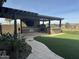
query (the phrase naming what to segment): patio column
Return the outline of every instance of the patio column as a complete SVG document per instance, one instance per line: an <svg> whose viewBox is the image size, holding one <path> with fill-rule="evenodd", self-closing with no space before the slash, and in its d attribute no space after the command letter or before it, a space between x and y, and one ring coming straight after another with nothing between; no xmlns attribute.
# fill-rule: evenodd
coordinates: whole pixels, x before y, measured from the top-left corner
<svg viewBox="0 0 79 59"><path fill-rule="evenodd" d="M60 33L62 31L61 28L61 20L59 20L59 25Z"/></svg>
<svg viewBox="0 0 79 59"><path fill-rule="evenodd" d="M18 38L17 37L17 21L15 17L14 19L14 39Z"/></svg>
<svg viewBox="0 0 79 59"><path fill-rule="evenodd" d="M43 20L43 25L44 23L44 18Z"/></svg>
<svg viewBox="0 0 79 59"><path fill-rule="evenodd" d="M2 26L0 22L0 34L2 34Z"/></svg>
<svg viewBox="0 0 79 59"><path fill-rule="evenodd" d="M51 21L49 19L49 24L48 33L51 34Z"/></svg>
<svg viewBox="0 0 79 59"><path fill-rule="evenodd" d="M22 20L20 20L20 25L21 35L22 33Z"/></svg>

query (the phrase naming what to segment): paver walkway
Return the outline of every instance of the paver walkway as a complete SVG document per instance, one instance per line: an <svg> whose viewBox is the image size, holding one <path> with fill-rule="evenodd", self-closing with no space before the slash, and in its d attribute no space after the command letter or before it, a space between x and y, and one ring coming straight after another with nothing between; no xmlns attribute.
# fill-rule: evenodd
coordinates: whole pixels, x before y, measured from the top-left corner
<svg viewBox="0 0 79 59"><path fill-rule="evenodd" d="M44 44L39 42L35 40L32 39L36 36L39 36L41 34L35 33L28 33L30 34L26 34L26 39L27 37L26 41L32 48L32 52L28 57L27 59L65 59L61 57L56 54L48 49L48 47L44 45Z"/></svg>

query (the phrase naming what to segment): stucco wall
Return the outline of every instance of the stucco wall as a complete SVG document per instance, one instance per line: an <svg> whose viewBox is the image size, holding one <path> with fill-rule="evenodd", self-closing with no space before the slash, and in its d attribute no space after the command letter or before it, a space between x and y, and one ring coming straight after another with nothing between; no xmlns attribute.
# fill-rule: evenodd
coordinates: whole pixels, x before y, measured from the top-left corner
<svg viewBox="0 0 79 59"><path fill-rule="evenodd" d="M2 25L2 32L5 33L9 32L10 33L14 33L14 25ZM18 32L18 28L20 27L18 24L17 29Z"/></svg>

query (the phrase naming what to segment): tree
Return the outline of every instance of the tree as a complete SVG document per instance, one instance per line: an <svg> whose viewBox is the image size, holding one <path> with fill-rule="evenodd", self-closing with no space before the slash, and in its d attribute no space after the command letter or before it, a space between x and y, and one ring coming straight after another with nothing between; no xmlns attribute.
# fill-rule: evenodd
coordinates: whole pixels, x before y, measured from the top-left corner
<svg viewBox="0 0 79 59"><path fill-rule="evenodd" d="M8 0L0 0L0 7L2 7L4 3L5 2Z"/></svg>

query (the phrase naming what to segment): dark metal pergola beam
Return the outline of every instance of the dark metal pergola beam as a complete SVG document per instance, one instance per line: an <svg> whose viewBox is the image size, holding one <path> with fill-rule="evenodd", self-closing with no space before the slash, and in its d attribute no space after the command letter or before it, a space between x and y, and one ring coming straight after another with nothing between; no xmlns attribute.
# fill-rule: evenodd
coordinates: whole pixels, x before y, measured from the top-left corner
<svg viewBox="0 0 79 59"><path fill-rule="evenodd" d="M14 15L15 20L14 18L14 39L18 38L17 37L17 20Z"/></svg>
<svg viewBox="0 0 79 59"><path fill-rule="evenodd" d="M61 21L63 20L60 20L59 23L60 32L62 32L61 27Z"/></svg>
<svg viewBox="0 0 79 59"><path fill-rule="evenodd" d="M40 20L41 22L44 18L44 21L55 20L63 20L63 18L57 17L47 16L43 15L39 15Z"/></svg>
<svg viewBox="0 0 79 59"><path fill-rule="evenodd" d="M35 19L36 18L38 14L37 13L25 11L16 9L4 7L0 7L0 17L5 18L9 18L14 19L13 16L15 12L16 16L16 19L24 19L28 18Z"/></svg>
<svg viewBox="0 0 79 59"><path fill-rule="evenodd" d="M61 19L59 22L59 26L61 29Z"/></svg>
<svg viewBox="0 0 79 59"><path fill-rule="evenodd" d="M20 30L22 34L22 20L20 20Z"/></svg>
<svg viewBox="0 0 79 59"><path fill-rule="evenodd" d="M47 33L51 34L51 21L49 19L49 31L48 29L49 32Z"/></svg>
<svg viewBox="0 0 79 59"><path fill-rule="evenodd" d="M44 25L44 18L42 22L43 22Z"/></svg>
<svg viewBox="0 0 79 59"><path fill-rule="evenodd" d="M0 22L0 34L2 34L2 24Z"/></svg>

